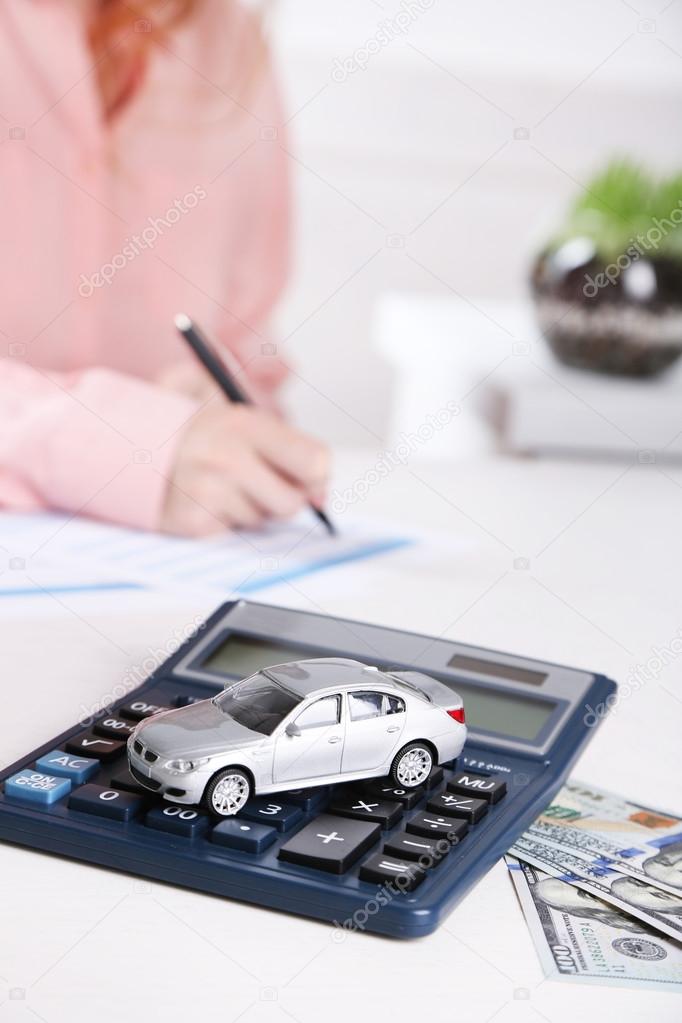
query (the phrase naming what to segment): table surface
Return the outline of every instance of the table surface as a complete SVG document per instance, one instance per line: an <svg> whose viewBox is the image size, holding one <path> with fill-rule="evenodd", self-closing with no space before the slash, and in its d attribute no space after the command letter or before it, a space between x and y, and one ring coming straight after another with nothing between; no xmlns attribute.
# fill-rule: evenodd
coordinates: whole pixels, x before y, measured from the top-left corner
<svg viewBox="0 0 682 1023"><path fill-rule="evenodd" d="M514 460L496 457L445 464L411 462L377 474L382 451L347 452L339 461L336 484L348 507L336 519L361 515L408 527L445 530L462 545L432 544L279 586L267 593L267 601L369 620L601 671L621 682L621 699L580 760L574 776L640 800L680 810L679 747L682 701L672 641L682 635L680 615L682 471L653 465ZM222 1022L346 1020L365 1006L392 1023L429 1019L505 1023L520 1020L567 1021L608 1008L618 1023L648 1015L660 1021L678 1019L679 1005L669 993L545 981L504 865L498 863L433 935L408 944L358 933L337 941L330 926L6 846L0 846L0 1019L70 1021L77 1005L79 1017L107 1021L162 1008L164 1023L202 1016ZM125 596L120 610L76 610L65 602L5 624L0 649L3 681L2 762L6 764L71 724L116 684L167 649L174 631L212 608L198 596L172 604L147 600L136 609Z"/></svg>

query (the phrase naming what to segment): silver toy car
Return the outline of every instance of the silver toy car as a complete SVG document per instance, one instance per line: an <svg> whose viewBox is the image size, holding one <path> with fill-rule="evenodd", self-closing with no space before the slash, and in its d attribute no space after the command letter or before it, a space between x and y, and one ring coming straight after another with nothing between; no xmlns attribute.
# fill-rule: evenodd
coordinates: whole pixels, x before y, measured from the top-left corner
<svg viewBox="0 0 682 1023"><path fill-rule="evenodd" d="M162 712L139 723L128 742L129 766L138 782L175 803L204 804L217 816L238 814L252 795L369 778L389 776L395 787L411 788L424 784L434 764L447 762L460 755L466 736L462 700L445 685L422 673L407 671L386 672L351 659L320 658L272 666L228 687L215 697L179 709Z"/></svg>

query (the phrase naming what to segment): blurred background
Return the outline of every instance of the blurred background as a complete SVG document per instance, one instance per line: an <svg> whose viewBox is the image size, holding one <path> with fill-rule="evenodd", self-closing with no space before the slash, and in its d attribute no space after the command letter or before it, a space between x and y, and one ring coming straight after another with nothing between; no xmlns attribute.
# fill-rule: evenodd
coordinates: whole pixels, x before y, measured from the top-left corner
<svg viewBox="0 0 682 1023"><path fill-rule="evenodd" d="M519 397L520 436L501 441L489 426L498 415L485 405L502 391L514 406L516 353L543 367L543 391L548 382L547 346L538 336L528 285L533 261L557 229L571 204L591 194L591 182L613 157L628 157L654 175L674 175L682 164L680 118L682 87L682 2L609 0L566 4L536 0L471 4L448 0L351 0L335 5L306 0L280 0L270 8L270 31L288 106L288 147L296 202L293 280L278 315L283 355L297 367L287 395L299 423L339 445L395 443L398 431L438 408L448 394L470 410L471 422L459 421L459 433L429 445L433 454L501 443L532 450L538 412L531 399ZM587 405L600 408L576 429L607 431L584 442L604 450L623 441L620 417L631 415L633 380L601 377L593 395L573 402L584 418ZM652 388L672 387L673 370L640 386L643 404ZM561 393L579 388L586 373L574 370L579 382L566 385L560 369ZM656 430L643 445L659 446Z"/></svg>

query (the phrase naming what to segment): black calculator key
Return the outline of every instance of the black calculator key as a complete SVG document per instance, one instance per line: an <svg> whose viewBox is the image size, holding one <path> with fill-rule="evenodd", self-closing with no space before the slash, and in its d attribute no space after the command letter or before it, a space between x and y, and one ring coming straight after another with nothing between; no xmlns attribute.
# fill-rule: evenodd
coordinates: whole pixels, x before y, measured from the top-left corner
<svg viewBox="0 0 682 1023"><path fill-rule="evenodd" d="M322 806L329 794L329 788L324 786L318 787L292 790L282 793L284 799L288 802L300 807L304 812L308 813L313 811Z"/></svg>
<svg viewBox="0 0 682 1023"><path fill-rule="evenodd" d="M109 716L98 721L93 728L93 732L97 735L107 738L121 739L123 742L128 738L136 726L133 722L124 720L113 716Z"/></svg>
<svg viewBox="0 0 682 1023"><path fill-rule="evenodd" d="M411 891L423 881L427 872L418 864L403 857L398 857L383 853L376 853L360 867L359 876L361 880L381 884L393 882L395 887L403 891Z"/></svg>
<svg viewBox="0 0 682 1023"><path fill-rule="evenodd" d="M338 875L342 874L379 840L381 829L379 824L323 814L309 823L279 849L278 858L284 861Z"/></svg>
<svg viewBox="0 0 682 1023"><path fill-rule="evenodd" d="M243 852L259 854L275 842L277 835L276 829L259 823L247 823L237 818L222 821L213 828L210 838L213 843Z"/></svg>
<svg viewBox="0 0 682 1023"><path fill-rule="evenodd" d="M471 824L477 824L488 810L488 804L486 800L470 798L452 793L444 792L431 798L426 806L428 810L447 816L464 819Z"/></svg>
<svg viewBox="0 0 682 1023"><path fill-rule="evenodd" d="M120 740L108 739L89 733L83 733L67 741L65 748L67 752L79 754L89 757L93 757L105 762L112 760L125 750L125 742Z"/></svg>
<svg viewBox="0 0 682 1023"><path fill-rule="evenodd" d="M68 799L68 808L120 821L128 821L138 814L142 810L144 803L143 799L130 793L93 784L89 784L77 789Z"/></svg>
<svg viewBox="0 0 682 1023"><path fill-rule="evenodd" d="M206 697L201 697L185 695L179 695L172 701L174 707L179 708L189 706L202 701Z"/></svg>
<svg viewBox="0 0 682 1023"><path fill-rule="evenodd" d="M149 790L145 788L134 779L129 770L124 770L111 778L110 785L113 788L141 795L149 794Z"/></svg>
<svg viewBox="0 0 682 1023"><path fill-rule="evenodd" d="M384 852L398 858L408 859L421 862L423 866L436 866L449 851L450 846L447 839L421 836L406 832L402 832L387 841L384 845Z"/></svg>
<svg viewBox="0 0 682 1023"><path fill-rule="evenodd" d="M436 838L446 838L452 845L462 840L470 829L466 820L447 817L426 811L410 819L406 824L406 830L412 834Z"/></svg>
<svg viewBox="0 0 682 1023"><path fill-rule="evenodd" d="M394 801L383 800L376 796L369 795L365 792L357 792L343 795L331 801L328 812L350 818L376 822L386 829L390 828L400 820L402 812L402 808L400 804Z"/></svg>
<svg viewBox="0 0 682 1023"><path fill-rule="evenodd" d="M507 792L506 781L502 779L484 776L463 771L458 773L447 783L447 789L452 792L475 796L494 804L498 802Z"/></svg>
<svg viewBox="0 0 682 1023"><path fill-rule="evenodd" d="M144 821L145 825L152 828L188 838L192 838L202 834L208 830L210 823L208 815L192 808L171 804L171 805L155 807L146 814Z"/></svg>
<svg viewBox="0 0 682 1023"><path fill-rule="evenodd" d="M167 706L162 706L147 702L141 699L137 699L126 705L118 709L118 713L122 716L137 721L150 717L160 712L171 709Z"/></svg>
<svg viewBox="0 0 682 1023"><path fill-rule="evenodd" d="M444 777L443 767L438 766L434 766L431 771L425 783L426 788L430 790L434 788L442 782Z"/></svg>
<svg viewBox="0 0 682 1023"><path fill-rule="evenodd" d="M303 818L303 812L300 807L284 802L278 802L276 796L273 800L266 797L257 797L250 800L244 809L239 814L237 819L261 823L275 828L282 833L288 831Z"/></svg>
<svg viewBox="0 0 682 1023"><path fill-rule="evenodd" d="M425 795L426 789L422 786L410 789L398 788L394 787L389 779L381 779L361 785L357 790L379 797L383 800L387 800L400 803L403 809L412 809Z"/></svg>

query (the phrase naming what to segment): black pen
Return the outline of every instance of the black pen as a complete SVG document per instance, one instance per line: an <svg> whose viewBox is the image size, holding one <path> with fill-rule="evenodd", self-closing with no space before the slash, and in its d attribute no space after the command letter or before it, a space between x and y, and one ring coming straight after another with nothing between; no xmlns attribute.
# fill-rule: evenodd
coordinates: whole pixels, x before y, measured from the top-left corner
<svg viewBox="0 0 682 1023"><path fill-rule="evenodd" d="M180 313L175 316L174 321L176 328L203 366L230 402L241 404L252 404L249 397L239 386L218 353L208 341L191 319L185 313ZM311 510L323 524L330 535L336 535L336 530L326 513L310 503Z"/></svg>

